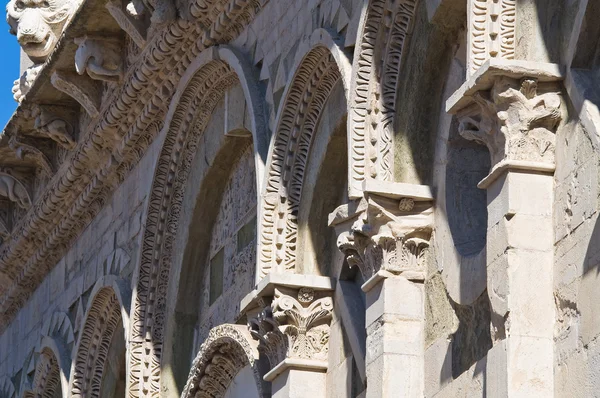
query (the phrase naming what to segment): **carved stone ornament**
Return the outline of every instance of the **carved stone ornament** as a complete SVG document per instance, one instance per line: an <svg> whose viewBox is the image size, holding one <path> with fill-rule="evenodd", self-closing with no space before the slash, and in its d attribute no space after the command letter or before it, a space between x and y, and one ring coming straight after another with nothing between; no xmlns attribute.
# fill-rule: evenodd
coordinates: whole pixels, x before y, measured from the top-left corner
<svg viewBox="0 0 600 398"><path fill-rule="evenodd" d="M366 177L390 182L393 178L394 152L393 154L394 118L398 100L397 96L401 65L407 39L411 32L417 0L407 0L389 1L383 0L370 0L367 7L363 31L359 35L353 69L355 73L352 80L351 103L348 120L349 133L351 137L350 172L350 198L361 197L361 184Z"/></svg>
<svg viewBox="0 0 600 398"><path fill-rule="evenodd" d="M82 76L85 72L93 79L107 81L118 81L122 79L123 73L122 45L120 40L115 38L109 38L102 36L86 36L75 38L75 42L78 46L75 56L75 63L76 71Z"/></svg>
<svg viewBox="0 0 600 398"><path fill-rule="evenodd" d="M56 114L54 107L50 106L36 105L31 108L30 116L34 118L34 128L37 129L38 134L48 137L67 150L75 149L76 143L73 138L73 129L71 124L64 118Z"/></svg>
<svg viewBox="0 0 600 398"><path fill-rule="evenodd" d="M7 20L10 26L10 33L16 35L17 39L23 50L34 62L39 63L44 62L53 50L56 45L66 23L78 6L79 2L70 0L48 0L44 1L34 0L11 0L7 5Z"/></svg>
<svg viewBox="0 0 600 398"><path fill-rule="evenodd" d="M262 203L260 234L260 276L262 277L272 272L281 272L293 270L296 264L297 218L309 150L321 113L334 86L341 78L340 71L334 58L327 48L317 47L306 55L295 76L284 102L273 146L272 155L267 174L265 191Z"/></svg>
<svg viewBox="0 0 600 398"><path fill-rule="evenodd" d="M484 64L487 59L494 58L514 59L515 53L516 7L517 0L469 0L469 28L468 45L469 49L468 54L468 75L472 74Z"/></svg>
<svg viewBox="0 0 600 398"><path fill-rule="evenodd" d="M249 327L253 336L260 341L259 350L267 356L272 368L276 366L286 359L306 359L320 361L327 361L333 302L330 292L316 291L311 288L303 288L297 289L285 287L276 287L270 304L265 307L257 316L249 321Z"/></svg>
<svg viewBox="0 0 600 398"><path fill-rule="evenodd" d="M24 398L54 397L61 393L60 369L57 359L52 351L48 349L43 349L37 360L34 377L31 390L26 391L22 394Z"/></svg>
<svg viewBox="0 0 600 398"><path fill-rule="evenodd" d="M357 266L360 270L365 281L381 270L389 271L395 274L401 274L409 279L420 280L424 279L426 268L425 263L433 226L433 210L430 202L415 202L410 198L403 198L398 201L369 195L364 199L359 206L356 219L349 230L341 233L338 238L337 247L345 254L349 267Z"/></svg>
<svg viewBox="0 0 600 398"><path fill-rule="evenodd" d="M15 133L9 139L9 146L15 153L17 158L23 160L32 160L43 172L47 177L51 177L53 175L54 171L51 163L47 156L40 150L34 146L25 142L21 141L21 137Z"/></svg>
<svg viewBox="0 0 600 398"><path fill-rule="evenodd" d="M175 2L172 0L132 0L126 7L128 13L133 17L140 18L147 14L148 12L151 13L151 22L160 25L171 21L175 19L177 14L177 10L175 6Z"/></svg>
<svg viewBox="0 0 600 398"><path fill-rule="evenodd" d="M464 138L476 141L487 146L490 152L493 167L503 161L530 161L554 165L555 131L562 117L560 109L561 105L561 97L555 92L538 93L538 83L536 79L530 78L525 78L520 81L506 77L499 77L495 81L491 90L484 92L477 92L473 97L474 104L458 112L459 123L459 132Z"/></svg>
<svg viewBox="0 0 600 398"><path fill-rule="evenodd" d="M246 366L250 366L253 372L257 390L261 398L263 395L263 387L262 376L258 366L258 358L257 343L250 335L246 327L242 325L224 324L211 329L207 338L203 343L193 363L186 385L182 394L182 398L217 398L224 397L227 389L238 373Z"/></svg>
<svg viewBox="0 0 600 398"><path fill-rule="evenodd" d="M20 103L28 92L33 84L39 73L43 65L44 64L38 64L30 67L25 70L19 79L15 80L12 89L13 97L16 101Z"/></svg>
<svg viewBox="0 0 600 398"><path fill-rule="evenodd" d="M96 82L85 77L80 76L74 73L59 71L55 71L51 77L51 82L54 87L75 99L87 112L93 119L99 115L101 99L101 89Z"/></svg>
<svg viewBox="0 0 600 398"><path fill-rule="evenodd" d="M18 180L15 176L8 174L4 172L0 172L0 196L4 197L14 203L19 207L23 209L28 209L31 205L31 199L27 189L23 183Z"/></svg>

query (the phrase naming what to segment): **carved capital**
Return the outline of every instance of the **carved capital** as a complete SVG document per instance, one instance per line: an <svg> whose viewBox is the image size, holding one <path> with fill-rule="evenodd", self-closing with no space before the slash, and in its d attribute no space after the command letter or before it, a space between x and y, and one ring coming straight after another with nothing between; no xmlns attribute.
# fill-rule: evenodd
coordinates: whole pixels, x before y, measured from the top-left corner
<svg viewBox="0 0 600 398"><path fill-rule="evenodd" d="M347 210L348 206L342 206L330 215L330 225L335 226L338 232L338 248L345 254L349 267L359 267L365 281L369 279L381 270L403 275L408 279L423 281L426 269L425 263L433 226L433 218L432 199L424 195L420 195L415 188L422 190L423 186L412 186L408 184L387 183L391 188L388 193L382 192L371 192L365 188L365 195L351 212ZM394 186L399 186L399 190L394 191Z"/></svg>
<svg viewBox="0 0 600 398"><path fill-rule="evenodd" d="M79 75L86 73L94 80L111 81L118 81L122 79L123 71L122 45L120 39L101 36L86 36L75 38L75 42L78 46L75 56L75 67Z"/></svg>
<svg viewBox="0 0 600 398"><path fill-rule="evenodd" d="M554 165L555 131L562 117L561 112L561 98L557 92L538 92L538 79L526 77L520 80L502 76L496 79L491 89L474 93L472 105L458 112L459 123L459 132L464 138L478 142L487 146L491 154L492 164L496 165L503 161L527 161L543 163Z"/></svg>
<svg viewBox="0 0 600 398"><path fill-rule="evenodd" d="M321 291L308 287L294 288L279 286L274 289L273 297L264 298L264 302L268 302L258 314L249 321L249 327L253 336L260 341L259 350L267 356L272 368L278 367L281 363L291 360L301 360L320 361L326 366L329 345L330 325L333 307L332 295L330 291Z"/></svg>

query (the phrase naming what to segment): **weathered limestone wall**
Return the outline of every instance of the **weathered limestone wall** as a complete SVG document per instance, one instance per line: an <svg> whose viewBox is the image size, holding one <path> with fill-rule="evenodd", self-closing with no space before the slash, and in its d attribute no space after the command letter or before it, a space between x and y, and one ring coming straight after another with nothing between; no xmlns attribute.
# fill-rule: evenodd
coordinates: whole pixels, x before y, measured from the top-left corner
<svg viewBox="0 0 600 398"><path fill-rule="evenodd" d="M89 295L96 282L104 275L118 275L131 281L134 268L139 261L139 251L148 195L160 142L159 138L148 150L138 165L134 168L90 226L86 229L61 261L57 264L19 314L0 337L0 373L23 376L19 371L24 365L30 354L39 345L42 329L56 311L67 313L74 330L76 339L89 303ZM15 380L14 384L18 387L21 380ZM74 341L69 348L74 349Z"/></svg>

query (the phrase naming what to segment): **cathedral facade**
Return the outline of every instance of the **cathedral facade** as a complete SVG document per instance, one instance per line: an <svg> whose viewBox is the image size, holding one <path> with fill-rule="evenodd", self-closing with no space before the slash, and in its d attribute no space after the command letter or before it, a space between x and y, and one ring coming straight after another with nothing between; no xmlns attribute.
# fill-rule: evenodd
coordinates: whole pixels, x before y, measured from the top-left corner
<svg viewBox="0 0 600 398"><path fill-rule="evenodd" d="M22 48L21 72L12 91L18 106L0 138L0 398L45 397L377 398L382 397L600 397L600 219L600 108L600 4L584 0L12 0L7 5L7 23Z"/></svg>

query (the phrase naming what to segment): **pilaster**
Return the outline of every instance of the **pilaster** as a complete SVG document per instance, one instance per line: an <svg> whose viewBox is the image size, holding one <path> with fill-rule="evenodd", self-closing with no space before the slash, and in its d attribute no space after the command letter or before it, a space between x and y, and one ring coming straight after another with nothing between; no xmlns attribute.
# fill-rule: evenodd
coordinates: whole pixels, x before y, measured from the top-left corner
<svg viewBox="0 0 600 398"><path fill-rule="evenodd" d="M358 266L366 282L361 286L366 296L366 318L367 342L366 351L367 397L399 396L406 397L422 397L424 392L424 284L428 249L433 225L432 196L429 187L410 184L382 182L366 180L363 188L364 196L357 204L340 207L330 215L330 225L334 226L339 234L338 246L345 255L349 266Z"/></svg>
<svg viewBox="0 0 600 398"><path fill-rule="evenodd" d="M459 122L459 133L464 137L487 146L492 160L492 167L489 175L477 185L487 191L488 212L487 255L487 285L492 311L491 329L494 346L488 355L488 395L493 397L554 396L553 366L553 333L555 317L553 295L553 229L552 214L555 159L555 132L563 117L564 108L560 94L561 72L557 65L509 61L489 60L448 100L448 111L457 115Z"/></svg>

